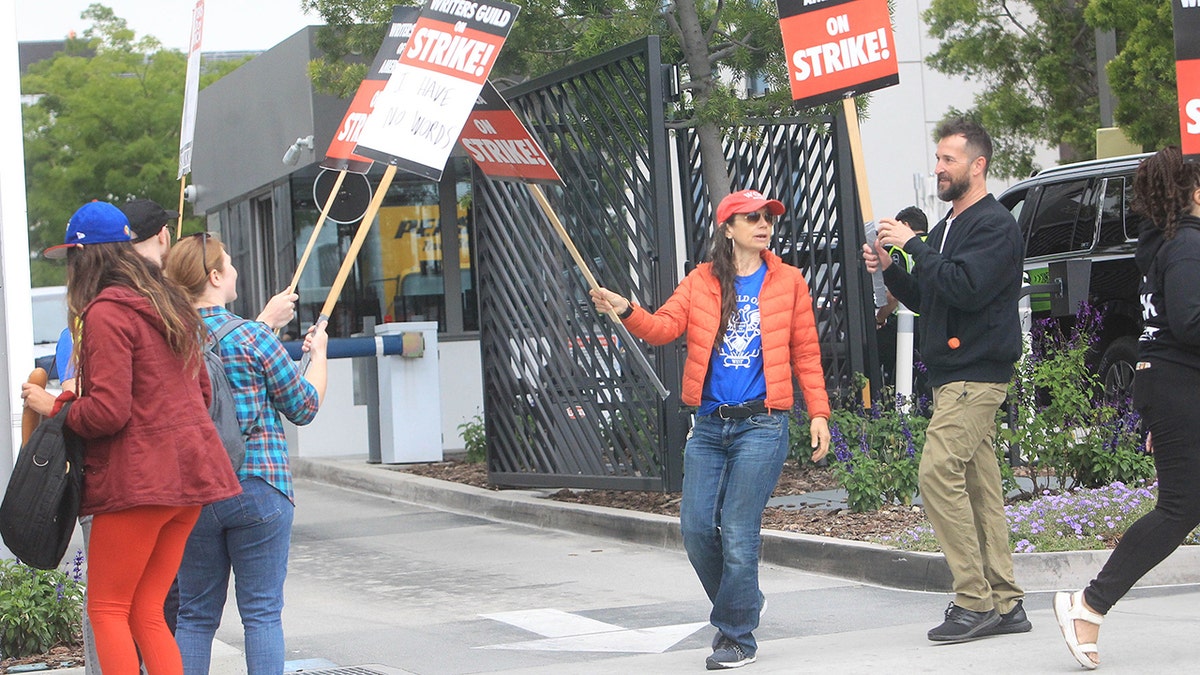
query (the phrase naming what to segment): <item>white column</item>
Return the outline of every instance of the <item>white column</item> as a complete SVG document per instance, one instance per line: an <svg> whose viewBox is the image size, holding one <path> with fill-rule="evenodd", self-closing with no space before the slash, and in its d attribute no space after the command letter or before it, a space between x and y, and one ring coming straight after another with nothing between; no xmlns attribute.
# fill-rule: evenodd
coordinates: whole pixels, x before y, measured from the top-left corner
<svg viewBox="0 0 1200 675"><path fill-rule="evenodd" d="M6 485L20 442L21 411L20 386L28 377L33 367L33 338L23 148L15 3L11 0L0 0L0 147L8 149L0 159L0 355L0 378L5 385L0 403L9 416L9 429L0 442L0 486Z"/></svg>

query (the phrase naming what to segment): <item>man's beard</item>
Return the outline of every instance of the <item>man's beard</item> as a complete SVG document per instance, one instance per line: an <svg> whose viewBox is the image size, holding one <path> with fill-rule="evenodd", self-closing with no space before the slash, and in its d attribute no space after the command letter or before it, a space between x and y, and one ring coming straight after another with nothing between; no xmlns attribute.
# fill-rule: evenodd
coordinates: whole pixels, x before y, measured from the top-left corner
<svg viewBox="0 0 1200 675"><path fill-rule="evenodd" d="M960 198L967 192L970 186L969 180L965 177L961 181L952 179L946 188L938 190L937 195L939 199L945 202L951 202Z"/></svg>

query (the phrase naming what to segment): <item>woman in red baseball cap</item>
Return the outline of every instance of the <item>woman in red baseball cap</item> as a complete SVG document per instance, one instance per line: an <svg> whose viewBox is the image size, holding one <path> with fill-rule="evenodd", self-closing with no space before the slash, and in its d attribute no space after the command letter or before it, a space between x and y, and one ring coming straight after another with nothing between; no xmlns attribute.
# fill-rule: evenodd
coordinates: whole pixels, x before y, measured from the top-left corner
<svg viewBox="0 0 1200 675"><path fill-rule="evenodd" d="M783 204L754 190L740 190L725 197L718 205L709 261L695 267L658 311L651 313L603 287L590 293L598 312L617 312L630 333L658 346L686 334L687 352L681 395L684 404L698 408L684 452L684 479L680 526L689 559L713 605L709 620L718 629L707 664L708 669L734 668L754 662L758 645L753 634L766 601L757 585L762 513L778 479L789 448L789 414L793 405L793 376L799 382L811 421L812 460L819 460L828 452L830 413L811 299L803 274L768 249L775 219L786 211Z"/></svg>

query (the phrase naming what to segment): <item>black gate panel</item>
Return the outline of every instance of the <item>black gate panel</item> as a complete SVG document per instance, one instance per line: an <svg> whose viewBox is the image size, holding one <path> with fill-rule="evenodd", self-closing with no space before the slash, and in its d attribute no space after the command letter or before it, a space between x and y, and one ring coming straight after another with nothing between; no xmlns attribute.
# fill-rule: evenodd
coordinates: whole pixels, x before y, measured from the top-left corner
<svg viewBox="0 0 1200 675"><path fill-rule="evenodd" d="M863 236L858 213L850 153L841 118L812 119L772 119L728 129L724 146L729 171L735 182L729 190L754 188L784 203L787 211L775 228L771 249L788 263L804 271L812 295L827 387L832 394L852 392L856 373L877 372L873 323L874 309L869 280L859 261ZM680 182L683 186L687 259L689 267L705 259L713 230L712 209L705 196L696 135L689 130L679 147Z"/></svg>
<svg viewBox="0 0 1200 675"><path fill-rule="evenodd" d="M475 188L481 299L481 336L490 481L503 485L660 489L679 480L679 468L667 460L666 448L681 447L686 428L675 391L664 404L646 373L637 367L628 349L644 349L662 383L680 382L675 346L652 350L642 343L624 345L608 318L596 314L588 296L588 284L525 185L478 179ZM666 145L664 79L656 36L503 93L546 151L565 183L544 188L550 203L601 284L654 307L673 289L675 262L671 207L669 153Z"/></svg>
<svg viewBox="0 0 1200 675"><path fill-rule="evenodd" d="M690 421L678 395L684 356L683 339L661 348L623 342L609 319L594 312L585 279L525 184L493 181L477 175L473 189L489 480L497 485L657 490L679 490L682 485L682 450ZM712 228L693 131L681 130L669 135L665 113L673 70L661 64L658 37L651 37L503 93L554 163L565 184L543 187L552 206L598 282L654 310L672 293L679 279L678 247L685 259L684 272L703 259ZM730 171L742 187L755 187L786 203L788 214L777 228L772 249L805 272L812 291L829 389L844 392L873 359L873 303L862 291L870 285L857 259L862 239L844 128L837 120L776 120L730 129L725 146ZM641 349L670 394L664 401L632 355ZM682 213L681 242L677 247L677 223Z"/></svg>

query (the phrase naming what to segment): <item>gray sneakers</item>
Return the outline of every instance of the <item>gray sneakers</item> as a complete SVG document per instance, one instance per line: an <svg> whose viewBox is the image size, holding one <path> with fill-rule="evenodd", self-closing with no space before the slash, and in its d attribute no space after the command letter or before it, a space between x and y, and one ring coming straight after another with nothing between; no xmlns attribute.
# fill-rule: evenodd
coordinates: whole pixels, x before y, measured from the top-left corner
<svg viewBox="0 0 1200 675"><path fill-rule="evenodd" d="M742 646L720 633L716 646L712 654L706 660L706 670L715 670L741 667L755 662L756 656L745 651Z"/></svg>

